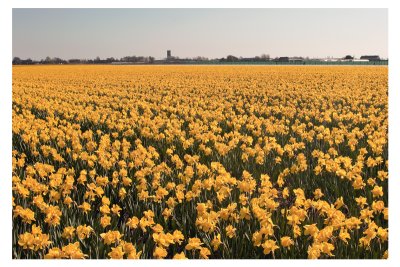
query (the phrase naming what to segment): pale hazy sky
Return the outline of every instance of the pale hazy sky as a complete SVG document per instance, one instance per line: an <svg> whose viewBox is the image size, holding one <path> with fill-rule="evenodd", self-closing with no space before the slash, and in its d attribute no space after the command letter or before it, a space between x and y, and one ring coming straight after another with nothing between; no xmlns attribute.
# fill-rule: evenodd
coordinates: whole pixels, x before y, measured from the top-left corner
<svg viewBox="0 0 400 267"><path fill-rule="evenodd" d="M225 57L230 54L245 57L251 57L265 53L274 56L342 57L348 54L357 56L377 54L384 58L388 57L388 9L13 9L13 56L24 58L41 59L47 56L67 59L76 58L114 57L118 58L129 55L144 56L153 56L159 59L166 57L166 49L172 50L172 55L180 58L202 56L213 58Z"/></svg>

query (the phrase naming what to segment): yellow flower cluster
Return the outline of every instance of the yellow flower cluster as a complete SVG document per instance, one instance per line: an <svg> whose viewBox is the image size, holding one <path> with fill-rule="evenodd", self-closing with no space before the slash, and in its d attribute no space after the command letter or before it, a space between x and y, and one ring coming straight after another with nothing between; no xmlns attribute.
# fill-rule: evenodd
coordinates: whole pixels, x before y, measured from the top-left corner
<svg viewBox="0 0 400 267"><path fill-rule="evenodd" d="M41 250L47 247L52 243L49 239L49 235L48 234L44 234L42 233L42 229L34 224L33 226L32 224L32 231L30 232L26 232L20 235L19 236L18 241L18 245L24 248L24 249L28 249L36 251Z"/></svg>
<svg viewBox="0 0 400 267"><path fill-rule="evenodd" d="M13 258L101 258L124 259L155 258L159 259L230 258L388 258L388 95L387 67L321 66L86 66L13 66L12 152Z"/></svg>

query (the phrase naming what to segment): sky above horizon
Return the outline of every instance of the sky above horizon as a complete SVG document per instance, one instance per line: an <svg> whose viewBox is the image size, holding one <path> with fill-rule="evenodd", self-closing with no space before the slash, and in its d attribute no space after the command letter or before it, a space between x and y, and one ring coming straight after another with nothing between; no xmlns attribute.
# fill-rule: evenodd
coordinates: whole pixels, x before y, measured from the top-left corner
<svg viewBox="0 0 400 267"><path fill-rule="evenodd" d="M181 58L201 56L212 58L220 58L229 55L250 57L268 54L272 57L287 56L300 56L313 58L336 57L370 55L378 55L384 58L388 58L388 9L175 9L38 9L13 9L12 15L12 50L13 57L43 59L47 56L67 59L78 58L82 59L132 56L153 56L157 59L166 58L166 50L171 50L173 55Z"/></svg>

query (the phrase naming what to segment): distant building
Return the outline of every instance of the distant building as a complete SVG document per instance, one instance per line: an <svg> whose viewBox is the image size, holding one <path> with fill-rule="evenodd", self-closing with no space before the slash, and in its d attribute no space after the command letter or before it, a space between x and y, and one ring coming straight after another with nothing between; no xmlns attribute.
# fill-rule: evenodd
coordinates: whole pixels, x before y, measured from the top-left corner
<svg viewBox="0 0 400 267"><path fill-rule="evenodd" d="M288 59L290 60L288 61L293 62L304 62L304 59L301 57L292 57Z"/></svg>
<svg viewBox="0 0 400 267"><path fill-rule="evenodd" d="M167 59L170 59L172 57L171 54L171 50L167 50Z"/></svg>
<svg viewBox="0 0 400 267"><path fill-rule="evenodd" d="M289 62L289 57L279 57L278 60L278 62Z"/></svg>
<svg viewBox="0 0 400 267"><path fill-rule="evenodd" d="M379 56L377 55L364 55L363 57L362 55L360 59L364 60L375 61L379 61L381 60Z"/></svg>

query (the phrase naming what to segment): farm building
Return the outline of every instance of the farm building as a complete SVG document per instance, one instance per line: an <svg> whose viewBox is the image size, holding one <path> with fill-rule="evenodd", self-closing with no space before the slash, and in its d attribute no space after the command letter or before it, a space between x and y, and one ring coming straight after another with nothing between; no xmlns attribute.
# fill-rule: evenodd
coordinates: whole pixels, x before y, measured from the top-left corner
<svg viewBox="0 0 400 267"><path fill-rule="evenodd" d="M379 61L381 60L379 56L377 55L364 55L363 57L362 55L360 59L364 60L375 61Z"/></svg>

